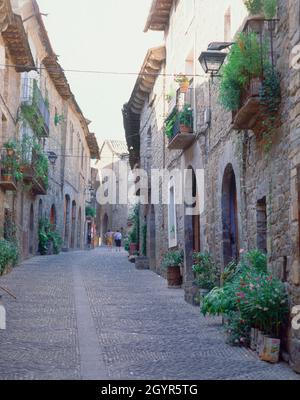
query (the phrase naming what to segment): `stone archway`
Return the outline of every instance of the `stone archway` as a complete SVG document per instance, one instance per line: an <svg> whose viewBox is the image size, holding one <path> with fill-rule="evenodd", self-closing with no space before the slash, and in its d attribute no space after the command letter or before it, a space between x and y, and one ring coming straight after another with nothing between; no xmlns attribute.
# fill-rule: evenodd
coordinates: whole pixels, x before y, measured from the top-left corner
<svg viewBox="0 0 300 400"><path fill-rule="evenodd" d="M64 246L67 250L69 248L69 244L70 226L70 209L71 201L69 195L67 195L65 196L64 215Z"/></svg>
<svg viewBox="0 0 300 400"><path fill-rule="evenodd" d="M230 163L226 168L224 173L222 187L222 218L223 240L223 254L224 266L229 265L227 264L234 260L238 260L239 251L238 234L238 221L237 198L236 177L233 168Z"/></svg>

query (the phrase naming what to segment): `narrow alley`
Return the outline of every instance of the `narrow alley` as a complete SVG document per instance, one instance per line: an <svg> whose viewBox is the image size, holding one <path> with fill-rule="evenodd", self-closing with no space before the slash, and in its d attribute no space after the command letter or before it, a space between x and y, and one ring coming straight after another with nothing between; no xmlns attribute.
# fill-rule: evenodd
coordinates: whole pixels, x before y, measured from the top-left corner
<svg viewBox="0 0 300 400"><path fill-rule="evenodd" d="M236 348L226 345L219 319L201 317L198 309L184 302L182 290L168 290L165 280L150 271L138 271L127 259L127 253L109 252L105 247L92 251L63 253L58 256L36 257L26 262L1 280L1 284L17 295L17 302L5 295L3 301L7 310L7 331L0 331L0 379L111 379L237 379L252 379L293 380L300 378L284 364L272 365L259 361L254 353L244 348Z"/></svg>

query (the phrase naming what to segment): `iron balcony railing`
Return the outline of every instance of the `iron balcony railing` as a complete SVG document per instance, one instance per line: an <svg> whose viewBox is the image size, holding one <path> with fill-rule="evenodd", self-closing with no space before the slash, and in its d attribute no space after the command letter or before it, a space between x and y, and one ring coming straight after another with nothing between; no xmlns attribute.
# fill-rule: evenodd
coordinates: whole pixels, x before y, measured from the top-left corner
<svg viewBox="0 0 300 400"><path fill-rule="evenodd" d="M22 92L21 101L22 105L33 106L37 113L39 117L42 117L44 124L44 133L47 137L49 133L50 123L50 115L49 106L43 96L40 90L36 79L25 77L22 81Z"/></svg>

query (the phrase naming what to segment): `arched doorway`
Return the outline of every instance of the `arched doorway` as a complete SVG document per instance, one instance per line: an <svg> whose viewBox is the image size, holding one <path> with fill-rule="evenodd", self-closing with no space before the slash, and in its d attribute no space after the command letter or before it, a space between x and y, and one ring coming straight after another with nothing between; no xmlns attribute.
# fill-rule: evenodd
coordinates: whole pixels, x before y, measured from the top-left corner
<svg viewBox="0 0 300 400"><path fill-rule="evenodd" d="M70 198L67 194L65 197L64 214L64 245L67 250L69 248L69 244L70 226Z"/></svg>
<svg viewBox="0 0 300 400"><path fill-rule="evenodd" d="M81 206L79 209L78 215L77 232L77 248L81 248L81 244L82 230L82 217Z"/></svg>
<svg viewBox="0 0 300 400"><path fill-rule="evenodd" d="M30 208L29 225L29 254L33 255L34 253L34 216L34 208L32 203Z"/></svg>
<svg viewBox="0 0 300 400"><path fill-rule="evenodd" d="M151 270L156 270L156 230L155 213L155 209L154 205L152 205L150 211L150 225L149 229L150 245L150 266Z"/></svg>
<svg viewBox="0 0 300 400"><path fill-rule="evenodd" d="M71 227L71 248L74 249L75 247L75 242L76 224L76 203L74 200L72 203L72 207L71 220L72 218Z"/></svg>
<svg viewBox="0 0 300 400"><path fill-rule="evenodd" d="M104 245L105 243L105 234L107 233L108 229L109 221L108 216L106 213L103 217L102 226L102 240Z"/></svg>
<svg viewBox="0 0 300 400"><path fill-rule="evenodd" d="M186 173L185 180L185 214L184 218L185 238L185 261L184 278L186 290L185 295L186 301L193 303L196 292L195 287L192 285L195 279L195 275L192 269L193 263L193 252L200 252L200 212L197 182L197 178L193 168L189 167Z"/></svg>
<svg viewBox="0 0 300 400"><path fill-rule="evenodd" d="M228 265L232 260L238 260L238 250L239 246L238 241L238 223L237 202L237 198L236 179L235 174L233 168L230 163L226 168L224 173L222 187L222 214L223 236L223 252L224 266Z"/></svg>
<svg viewBox="0 0 300 400"><path fill-rule="evenodd" d="M50 210L50 224L54 226L56 226L56 210L55 205L52 205L51 209Z"/></svg>
<svg viewBox="0 0 300 400"><path fill-rule="evenodd" d="M39 200L38 213L38 217L39 221L42 220L43 216L43 204L42 199Z"/></svg>

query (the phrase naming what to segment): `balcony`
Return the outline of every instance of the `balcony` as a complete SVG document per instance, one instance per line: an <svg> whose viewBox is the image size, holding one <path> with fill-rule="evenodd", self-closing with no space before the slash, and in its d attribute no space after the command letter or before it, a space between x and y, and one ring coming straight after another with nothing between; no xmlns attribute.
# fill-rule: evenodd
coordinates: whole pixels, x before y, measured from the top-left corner
<svg viewBox="0 0 300 400"><path fill-rule="evenodd" d="M192 114L185 114L185 118L182 118L183 114L187 108L184 108L183 111L178 112L176 107L167 119L166 123L173 123L173 126L169 134L167 134L169 140L168 149L171 150L184 150L191 146L195 140L196 136L193 132L193 118ZM187 107L187 105L184 106Z"/></svg>
<svg viewBox="0 0 300 400"><path fill-rule="evenodd" d="M31 191L34 196L42 195L46 195L47 193L47 189L45 184L41 178L37 177L37 175L34 167L31 163L31 165L24 165L22 168L23 178L23 182L26 184L31 186Z"/></svg>
<svg viewBox="0 0 300 400"><path fill-rule="evenodd" d="M16 191L17 189L17 185L13 174L8 172L4 169L2 168L0 172L0 187L5 191Z"/></svg>
<svg viewBox="0 0 300 400"><path fill-rule="evenodd" d="M249 85L244 91L241 98L241 107L237 111L233 112L233 128L238 130L247 129L254 129L258 122L260 118L261 109L260 92L262 85L262 79L257 78L251 80Z"/></svg>
<svg viewBox="0 0 300 400"><path fill-rule="evenodd" d="M24 117L31 126L35 133L39 137L49 137L50 117L49 106L43 96L38 86L36 79L28 78L24 78L22 81L22 96L21 98L22 110Z"/></svg>

